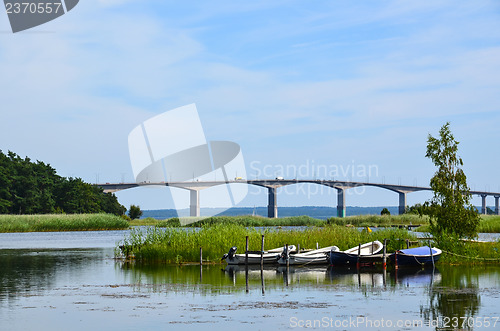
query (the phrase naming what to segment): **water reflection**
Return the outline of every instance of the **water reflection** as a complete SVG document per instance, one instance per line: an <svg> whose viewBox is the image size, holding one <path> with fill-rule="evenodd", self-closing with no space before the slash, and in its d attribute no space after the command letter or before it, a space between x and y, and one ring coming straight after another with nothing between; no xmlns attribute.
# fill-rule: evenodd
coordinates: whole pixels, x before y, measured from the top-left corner
<svg viewBox="0 0 500 331"><path fill-rule="evenodd" d="M111 249L17 250L0 250L0 307L18 300L26 306L36 306L28 299L33 296L44 296L51 302L73 296L69 299L79 310L82 302L95 302L97 306L102 301L111 298L130 298L131 305L143 307L142 299L146 293L148 300L158 298L159 303L169 298L175 302L181 301L191 303L193 297L206 296L211 305L216 306L223 301L228 307L235 302L239 304L260 305L259 297L262 301L280 305L284 302L309 300L313 308L315 302L323 302L327 308L330 299L350 314L358 314L368 304L383 305L387 307L392 304L406 311L413 311L414 315L429 323L436 320L442 321L456 317L483 317L495 310L495 305L490 303L498 299L500 286L500 266L476 267L461 267L441 265L434 269L413 269L405 268L385 270L381 268L346 268L319 266L309 267L261 266L191 265L145 265L114 260ZM117 301L122 305L124 300Z"/></svg>
<svg viewBox="0 0 500 331"><path fill-rule="evenodd" d="M75 280L87 273L92 266L102 260L106 254L102 249L62 249L54 250L50 249L40 250L27 249L13 250L8 249L6 250L0 250L0 303L4 301L8 302L19 296L48 291L56 286L57 282L63 279L71 279Z"/></svg>
<svg viewBox="0 0 500 331"><path fill-rule="evenodd" d="M479 274L477 268L456 268L448 267L446 270L446 276L441 278L429 291L429 302L428 306L421 306L421 316L427 321L439 321L439 325L435 329L452 329L456 328L467 329L472 329L473 324L467 323L470 320L474 319L478 314L481 303L481 297L479 293Z"/></svg>

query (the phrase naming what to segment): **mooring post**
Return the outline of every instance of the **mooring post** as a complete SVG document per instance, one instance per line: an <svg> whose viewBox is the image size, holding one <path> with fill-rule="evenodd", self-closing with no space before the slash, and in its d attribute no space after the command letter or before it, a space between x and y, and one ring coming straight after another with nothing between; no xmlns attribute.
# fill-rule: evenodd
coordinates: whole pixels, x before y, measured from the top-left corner
<svg viewBox="0 0 500 331"><path fill-rule="evenodd" d="M383 268L385 271L386 267L386 247L387 239L384 239L383 250Z"/></svg>
<svg viewBox="0 0 500 331"><path fill-rule="evenodd" d="M300 253L300 244L298 244L297 247L297 253Z"/></svg>
<svg viewBox="0 0 500 331"><path fill-rule="evenodd" d="M249 242L249 236L246 236L246 243L245 258L245 265L248 265L248 258Z"/></svg>
<svg viewBox="0 0 500 331"><path fill-rule="evenodd" d="M202 246L200 246L200 258L199 262L200 260L200 264L201 266L203 261L202 256Z"/></svg>
<svg viewBox="0 0 500 331"><path fill-rule="evenodd" d="M406 244L408 250L410 246L409 242L409 239L406 239Z"/></svg>
<svg viewBox="0 0 500 331"><path fill-rule="evenodd" d="M395 254L395 269L398 269L398 262L397 255L398 251L396 249Z"/></svg>
<svg viewBox="0 0 500 331"><path fill-rule="evenodd" d="M287 272L288 274L289 262L289 250L288 252L289 247L287 243L285 246L286 258L286 262Z"/></svg>
<svg viewBox="0 0 500 331"><path fill-rule="evenodd" d="M429 239L428 243L430 251L431 258L433 269L434 267L434 260L433 253L430 241Z"/></svg>
<svg viewBox="0 0 500 331"><path fill-rule="evenodd" d="M261 248L261 267L263 267L264 261L264 235L262 235Z"/></svg>
<svg viewBox="0 0 500 331"><path fill-rule="evenodd" d="M361 268L360 267L360 263L361 247L361 243L359 243L358 248L357 263L357 269Z"/></svg>

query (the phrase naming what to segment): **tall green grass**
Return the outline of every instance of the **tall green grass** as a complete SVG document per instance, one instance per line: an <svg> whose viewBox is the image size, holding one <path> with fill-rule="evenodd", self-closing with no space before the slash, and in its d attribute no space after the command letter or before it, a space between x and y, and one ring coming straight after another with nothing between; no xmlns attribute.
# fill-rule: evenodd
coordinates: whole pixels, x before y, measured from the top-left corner
<svg viewBox="0 0 500 331"><path fill-rule="evenodd" d="M258 216L245 215L243 216L216 216L202 219L189 224L186 226L193 227L199 227L207 225L224 224L236 224L248 227L282 226L323 226L328 223L324 220L317 219L307 216L298 216L278 218L269 218Z"/></svg>
<svg viewBox="0 0 500 331"><path fill-rule="evenodd" d="M477 229L478 233L500 233L500 216L494 215L481 215L481 218ZM423 232L429 232L430 228L427 224L418 228L416 231Z"/></svg>
<svg viewBox="0 0 500 331"><path fill-rule="evenodd" d="M342 218L336 217L330 218L326 221L330 224L343 225L352 225L357 227L374 226L408 225L424 225L429 223L429 220L427 216L420 216L413 214L404 214L402 215L362 215L350 216Z"/></svg>
<svg viewBox="0 0 500 331"><path fill-rule="evenodd" d="M312 227L302 230L295 230L274 228L264 229L247 228L243 225L233 224L215 224L213 225L205 225L200 229L164 228L155 227L142 231L138 229L133 229L128 237L123 240L119 245L121 252L127 255L134 255L137 261L148 262L181 263L199 261L199 247L203 247L203 259L213 262L219 262L222 255L228 251L230 247L237 246L240 253L244 252L246 236L249 236L249 250L261 250L261 235L265 235L265 249L280 247L286 244L300 245L301 248L315 248L317 243L320 247L336 245L342 250L357 246L358 244L377 240L389 239L388 250L395 250L402 247L402 242L397 240L407 238L415 240L414 236L405 230L397 229L385 229L369 233L365 231L339 226Z"/></svg>
<svg viewBox="0 0 500 331"><path fill-rule="evenodd" d="M118 216L110 214L48 214L46 215L0 215L0 232L33 232L56 231L78 231L101 230L124 229L129 227L128 222L122 218Z"/></svg>

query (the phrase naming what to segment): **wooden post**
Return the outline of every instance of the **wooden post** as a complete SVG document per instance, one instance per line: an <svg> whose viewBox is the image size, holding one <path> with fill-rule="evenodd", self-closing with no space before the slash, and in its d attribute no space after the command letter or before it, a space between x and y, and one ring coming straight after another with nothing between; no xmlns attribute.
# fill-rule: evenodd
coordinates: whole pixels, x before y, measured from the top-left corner
<svg viewBox="0 0 500 331"><path fill-rule="evenodd" d="M245 265L248 265L248 258L249 242L249 238L250 237L246 236L246 243L245 258Z"/></svg>
<svg viewBox="0 0 500 331"><path fill-rule="evenodd" d="M360 263L361 247L361 243L359 243L358 248L357 264L357 269L361 268L360 267Z"/></svg>
<svg viewBox="0 0 500 331"><path fill-rule="evenodd" d="M202 265L202 260L203 262L202 255L202 246L200 246L200 265Z"/></svg>
<svg viewBox="0 0 500 331"><path fill-rule="evenodd" d="M383 254L383 268L385 271L386 267L386 260L387 262L386 253L386 247L387 239L384 239Z"/></svg>
<svg viewBox="0 0 500 331"><path fill-rule="evenodd" d="M431 244L429 239L428 243L430 251L431 258L433 269L434 267L434 260Z"/></svg>
<svg viewBox="0 0 500 331"><path fill-rule="evenodd" d="M264 261L264 235L262 235L261 248L261 267L263 267Z"/></svg>
<svg viewBox="0 0 500 331"><path fill-rule="evenodd" d="M289 247L287 243L285 247L286 251L286 262L287 272L288 274L289 262L289 250L288 252Z"/></svg>
<svg viewBox="0 0 500 331"><path fill-rule="evenodd" d="M398 262L397 255L398 251L396 249L395 254L395 269L398 269Z"/></svg>
<svg viewBox="0 0 500 331"><path fill-rule="evenodd" d="M409 243L409 239L406 239L406 244L408 250L410 245Z"/></svg>
<svg viewBox="0 0 500 331"><path fill-rule="evenodd" d="M300 244L298 244L297 247L297 253L300 253Z"/></svg>

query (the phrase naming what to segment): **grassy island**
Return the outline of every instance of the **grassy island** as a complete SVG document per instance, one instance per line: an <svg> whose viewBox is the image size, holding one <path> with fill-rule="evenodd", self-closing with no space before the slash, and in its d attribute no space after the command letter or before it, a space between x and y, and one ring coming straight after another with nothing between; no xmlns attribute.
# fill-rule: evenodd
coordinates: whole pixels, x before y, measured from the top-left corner
<svg viewBox="0 0 500 331"><path fill-rule="evenodd" d="M110 230L125 229L129 228L129 223L121 217L111 214L45 214L43 215L0 215L0 232L4 233L9 232L36 232L59 231L82 231L105 230Z"/></svg>

